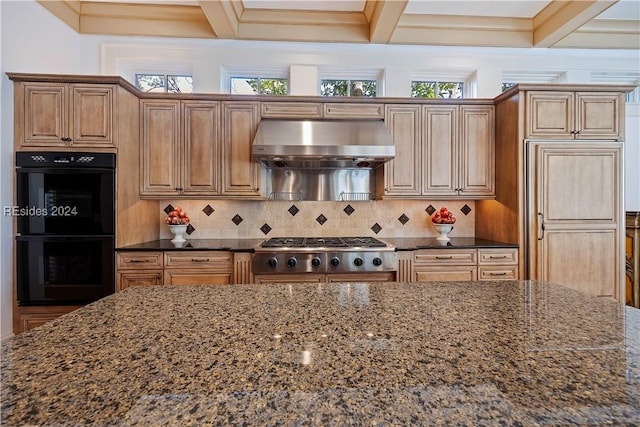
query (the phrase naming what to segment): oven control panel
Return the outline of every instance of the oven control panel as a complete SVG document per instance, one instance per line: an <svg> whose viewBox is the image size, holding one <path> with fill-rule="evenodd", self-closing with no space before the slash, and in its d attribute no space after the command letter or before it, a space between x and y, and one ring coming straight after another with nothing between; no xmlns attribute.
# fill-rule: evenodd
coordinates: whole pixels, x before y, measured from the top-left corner
<svg viewBox="0 0 640 427"><path fill-rule="evenodd" d="M352 251L320 252L301 252L276 251L272 252L257 252L253 254L252 266L254 274L276 274L299 273L330 273L375 272L395 271L397 267L397 254L393 251Z"/></svg>

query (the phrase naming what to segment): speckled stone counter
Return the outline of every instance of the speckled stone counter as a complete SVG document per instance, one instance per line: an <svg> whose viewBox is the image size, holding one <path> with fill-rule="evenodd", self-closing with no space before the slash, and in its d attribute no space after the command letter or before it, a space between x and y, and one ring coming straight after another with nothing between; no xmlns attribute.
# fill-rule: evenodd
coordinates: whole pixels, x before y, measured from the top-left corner
<svg viewBox="0 0 640 427"><path fill-rule="evenodd" d="M147 251L186 250L201 251L222 250L237 252L253 252L254 248L260 245L265 239L187 239L186 242L174 244L170 239L162 239L116 248L116 251Z"/></svg>
<svg viewBox="0 0 640 427"><path fill-rule="evenodd" d="M575 292L559 286L523 281L477 283L350 283L131 287L2 343L1 398L3 425L141 425L340 425L591 425L640 423L640 310Z"/></svg>
<svg viewBox="0 0 640 427"><path fill-rule="evenodd" d="M473 237L453 237L448 241L440 241L435 238L426 238L416 237L414 238L383 238L382 240L396 247L396 251L411 251L421 249L461 249L484 248L518 248L518 245Z"/></svg>

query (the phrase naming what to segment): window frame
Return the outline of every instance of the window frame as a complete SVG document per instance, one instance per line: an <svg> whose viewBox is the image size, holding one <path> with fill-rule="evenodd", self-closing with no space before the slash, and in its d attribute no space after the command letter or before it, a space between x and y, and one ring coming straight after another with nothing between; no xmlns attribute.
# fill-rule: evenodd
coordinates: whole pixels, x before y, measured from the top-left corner
<svg viewBox="0 0 640 427"><path fill-rule="evenodd" d="M319 95L325 97L329 98L333 97L340 98L344 97L345 98L349 97L360 98L375 98L379 96L379 86L380 88L379 80L375 78L350 78L330 77L320 78L319 91ZM346 82L348 94L344 95L326 95L322 93L323 87L323 83L329 81L337 82L340 81ZM373 96L361 95L354 95L351 93L353 84L355 82L373 82L375 85L375 93Z"/></svg>
<svg viewBox="0 0 640 427"><path fill-rule="evenodd" d="M411 98L418 99L465 99L466 87L467 85L465 81L461 80L448 80L440 79L418 78L412 78L410 83L411 87ZM440 86L444 84L448 84L450 83L455 84L459 84L461 90L460 97L452 98L445 98L439 96L440 92ZM413 88L415 83L425 83L434 85L434 97L426 97L414 96L414 90Z"/></svg>
<svg viewBox="0 0 640 427"><path fill-rule="evenodd" d="M235 95L258 96L288 96L290 93L290 77L279 77L275 76L266 77L262 76L246 75L241 75L241 73L235 73L233 74L229 74L228 80L229 94ZM235 93L232 92L234 86L233 81L234 79L243 80L257 80L258 93L249 94ZM275 93L267 94L261 93L262 89L262 84L260 83L264 80L282 80L286 81L286 93L282 94L273 94Z"/></svg>
<svg viewBox="0 0 640 427"><path fill-rule="evenodd" d="M193 75L188 74L184 73L170 73L148 72L136 72L134 75L134 86L139 90L145 93L153 93L153 90L149 91L144 91L138 84L140 76L155 76L162 77L164 82L163 89L164 89L163 93L194 93L193 89L194 87L193 79ZM169 91L169 77L184 78L191 78L191 92L179 92Z"/></svg>

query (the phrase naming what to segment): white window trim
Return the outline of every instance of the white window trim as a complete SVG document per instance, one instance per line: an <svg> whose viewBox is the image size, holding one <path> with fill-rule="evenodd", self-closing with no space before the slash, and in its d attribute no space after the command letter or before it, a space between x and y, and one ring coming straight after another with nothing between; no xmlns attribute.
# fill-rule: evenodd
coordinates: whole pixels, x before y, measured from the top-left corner
<svg viewBox="0 0 640 427"><path fill-rule="evenodd" d="M321 94L321 85L323 80L349 80L351 81L366 80L376 81L376 97L384 97L384 69L378 68L361 68L351 67L347 68L339 67L318 67L318 83L317 81L318 94Z"/></svg>
<svg viewBox="0 0 640 427"><path fill-rule="evenodd" d="M290 76L289 67L282 66L274 67L221 67L220 78L221 78L220 89L226 93L231 93L231 78L237 77L240 78L262 78L287 79L289 83L289 90L290 88Z"/></svg>

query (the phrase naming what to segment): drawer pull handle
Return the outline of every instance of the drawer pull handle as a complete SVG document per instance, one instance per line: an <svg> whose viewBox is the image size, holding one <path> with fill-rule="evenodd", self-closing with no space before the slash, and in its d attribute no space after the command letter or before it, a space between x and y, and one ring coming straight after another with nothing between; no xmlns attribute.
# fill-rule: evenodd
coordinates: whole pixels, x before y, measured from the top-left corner
<svg viewBox="0 0 640 427"><path fill-rule="evenodd" d="M452 256L436 256L435 259L442 260L451 259L454 257Z"/></svg>
<svg viewBox="0 0 640 427"><path fill-rule="evenodd" d="M210 260L208 259L193 259L192 257L191 261L194 262L207 262Z"/></svg>
<svg viewBox="0 0 640 427"><path fill-rule="evenodd" d="M492 276L504 276L508 274L505 272L499 272L501 273L494 272L490 272L492 273L488 273Z"/></svg>
<svg viewBox="0 0 640 427"><path fill-rule="evenodd" d="M146 263L151 261L147 259L143 260L134 259L129 261L132 263Z"/></svg>
<svg viewBox="0 0 640 427"><path fill-rule="evenodd" d="M493 259L504 259L508 257L505 255L501 255L503 256L491 256L488 258Z"/></svg>

